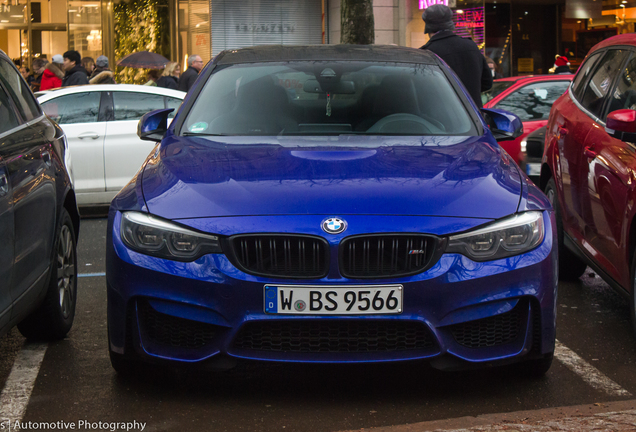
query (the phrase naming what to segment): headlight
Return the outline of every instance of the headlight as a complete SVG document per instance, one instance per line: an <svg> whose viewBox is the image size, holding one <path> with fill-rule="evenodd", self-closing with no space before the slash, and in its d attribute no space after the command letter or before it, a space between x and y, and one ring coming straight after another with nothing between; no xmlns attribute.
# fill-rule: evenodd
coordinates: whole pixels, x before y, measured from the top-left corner
<svg viewBox="0 0 636 432"><path fill-rule="evenodd" d="M180 261L192 261L205 254L212 253L223 253L217 236L200 233L144 213L134 212L127 212L122 214L122 219L120 231L122 240L129 248L144 254Z"/></svg>
<svg viewBox="0 0 636 432"><path fill-rule="evenodd" d="M468 256L475 261L486 261L518 255L534 249L544 240L544 225L542 213L533 211L519 214L496 222L486 227L462 234L451 236L445 252L458 253Z"/></svg>

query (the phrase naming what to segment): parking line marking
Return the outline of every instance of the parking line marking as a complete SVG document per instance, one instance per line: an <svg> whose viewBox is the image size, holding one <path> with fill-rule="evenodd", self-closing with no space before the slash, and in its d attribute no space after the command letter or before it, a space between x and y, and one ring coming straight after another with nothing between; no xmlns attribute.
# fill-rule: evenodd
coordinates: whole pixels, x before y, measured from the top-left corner
<svg viewBox="0 0 636 432"><path fill-rule="evenodd" d="M81 273L76 276L80 277L100 277L105 276L105 272L101 272L99 273L87 273L81 274Z"/></svg>
<svg viewBox="0 0 636 432"><path fill-rule="evenodd" d="M588 363L574 352L562 344L557 339L555 349L555 358L562 362L565 366L578 375L585 381L593 387L603 391L610 395L623 396L631 396L631 393L623 388L613 380L606 376L593 366Z"/></svg>
<svg viewBox="0 0 636 432"><path fill-rule="evenodd" d="M11 371L4 388L0 394L0 420L5 421L10 421L12 425L15 421L21 421L24 415L48 345L47 343L41 343L25 342L21 350L16 357Z"/></svg>

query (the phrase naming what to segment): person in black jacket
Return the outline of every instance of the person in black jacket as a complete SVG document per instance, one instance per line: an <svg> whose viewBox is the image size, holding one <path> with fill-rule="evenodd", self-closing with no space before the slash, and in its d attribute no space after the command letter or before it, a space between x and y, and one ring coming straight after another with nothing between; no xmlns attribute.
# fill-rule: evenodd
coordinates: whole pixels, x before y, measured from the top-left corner
<svg viewBox="0 0 636 432"><path fill-rule="evenodd" d="M114 74L109 68L109 61L107 57L103 55L100 55L95 62L95 67L89 78L89 84L116 84L116 81L114 79Z"/></svg>
<svg viewBox="0 0 636 432"><path fill-rule="evenodd" d="M568 57L557 55L556 55L553 70L554 68L554 74L572 74L572 72L570 68L570 63L567 58Z"/></svg>
<svg viewBox="0 0 636 432"><path fill-rule="evenodd" d="M424 10L422 17L425 23L425 32L431 35L430 40L420 49L428 49L444 60L460 79L475 103L480 108L482 107L481 92L491 89L493 80L492 74L484 56L474 42L469 38L462 38L454 33L455 25L452 19L453 15L452 10L447 6L440 4L435 4Z"/></svg>
<svg viewBox="0 0 636 432"><path fill-rule="evenodd" d="M156 86L164 88L168 88L177 90L179 86L180 67L179 63L175 62L168 62L165 67L163 71L162 75L156 82Z"/></svg>
<svg viewBox="0 0 636 432"><path fill-rule="evenodd" d="M89 83L86 69L81 64L81 56L79 52L71 49L63 54L63 68L65 72L65 76L62 80L62 87L77 85L84 85Z"/></svg>
<svg viewBox="0 0 636 432"><path fill-rule="evenodd" d="M186 92L190 90L196 80L199 73L203 66L203 62L200 56L196 55L193 55L188 58L188 69L184 72L180 78L179 83L179 90Z"/></svg>

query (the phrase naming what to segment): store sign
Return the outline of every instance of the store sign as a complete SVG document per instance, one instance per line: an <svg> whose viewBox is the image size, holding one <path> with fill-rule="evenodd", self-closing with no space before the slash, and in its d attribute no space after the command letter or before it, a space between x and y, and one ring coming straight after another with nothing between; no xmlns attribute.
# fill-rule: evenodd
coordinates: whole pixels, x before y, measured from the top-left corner
<svg viewBox="0 0 636 432"><path fill-rule="evenodd" d="M530 73L534 72L534 62L533 58L518 58L517 61L518 61L517 68L518 72Z"/></svg>
<svg viewBox="0 0 636 432"><path fill-rule="evenodd" d="M271 34L294 33L296 30L296 23L235 23L235 29L237 33L267 34Z"/></svg>
<svg viewBox="0 0 636 432"><path fill-rule="evenodd" d="M453 8L456 7L456 0L419 0L419 9L422 10L436 4L442 4L449 7Z"/></svg>
<svg viewBox="0 0 636 432"><path fill-rule="evenodd" d="M25 23L25 13L26 5L12 5L2 4L0 7L0 23Z"/></svg>
<svg viewBox="0 0 636 432"><path fill-rule="evenodd" d="M480 28L484 27L484 13L483 8L480 8L476 10L466 10L461 13L456 13L456 23L455 21L456 28Z"/></svg>

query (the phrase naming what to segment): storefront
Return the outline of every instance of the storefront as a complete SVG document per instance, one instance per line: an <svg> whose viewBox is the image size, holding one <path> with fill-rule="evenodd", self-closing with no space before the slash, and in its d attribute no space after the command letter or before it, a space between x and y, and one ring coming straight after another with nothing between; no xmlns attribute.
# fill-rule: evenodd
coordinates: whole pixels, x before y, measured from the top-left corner
<svg viewBox="0 0 636 432"><path fill-rule="evenodd" d="M238 2L234 0L175 0L176 11L171 28L172 43L173 59L184 62L189 55L200 55L206 61L225 49L267 44L319 44L328 42L323 36L327 28L326 17L323 25L323 8L327 0L247 0Z"/></svg>
<svg viewBox="0 0 636 432"><path fill-rule="evenodd" d="M43 57L50 61L53 55L61 54L70 49L78 50L83 56L91 56L95 58L103 53L112 52L112 35L108 21L112 22L111 2L95 0L45 0L41 1L25 0L6 0L0 4L0 48L17 63L30 66L34 58Z"/></svg>

